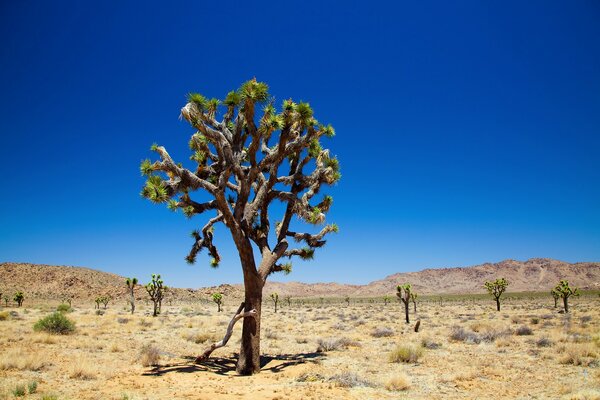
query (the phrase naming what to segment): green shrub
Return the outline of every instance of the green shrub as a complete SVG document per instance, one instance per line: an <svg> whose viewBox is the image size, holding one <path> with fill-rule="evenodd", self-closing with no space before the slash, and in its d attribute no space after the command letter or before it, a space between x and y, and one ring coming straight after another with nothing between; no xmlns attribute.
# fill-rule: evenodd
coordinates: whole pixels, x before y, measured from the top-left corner
<svg viewBox="0 0 600 400"><path fill-rule="evenodd" d="M38 384L37 381L33 381L28 384L28 390L29 394L32 394L36 393Z"/></svg>
<svg viewBox="0 0 600 400"><path fill-rule="evenodd" d="M34 331L43 331L54 334L61 334L63 335L72 333L75 329L75 323L59 312L54 312L54 313L43 318L36 322L34 326Z"/></svg>
<svg viewBox="0 0 600 400"><path fill-rule="evenodd" d="M1 312L0 313L0 321L4 321L9 319L9 312L7 311L3 311Z"/></svg>
<svg viewBox="0 0 600 400"><path fill-rule="evenodd" d="M25 396L26 392L26 389L24 385L18 384L12 392L15 398L16 397L21 397Z"/></svg>
<svg viewBox="0 0 600 400"><path fill-rule="evenodd" d="M71 307L67 304L63 304L65 303L61 304L57 307L57 311L63 313L69 313L73 311Z"/></svg>
<svg viewBox="0 0 600 400"><path fill-rule="evenodd" d="M395 363L403 362L408 363L413 363L417 362L419 358L423 355L423 348L419 346L411 345L399 345L390 353L389 357L389 361Z"/></svg>

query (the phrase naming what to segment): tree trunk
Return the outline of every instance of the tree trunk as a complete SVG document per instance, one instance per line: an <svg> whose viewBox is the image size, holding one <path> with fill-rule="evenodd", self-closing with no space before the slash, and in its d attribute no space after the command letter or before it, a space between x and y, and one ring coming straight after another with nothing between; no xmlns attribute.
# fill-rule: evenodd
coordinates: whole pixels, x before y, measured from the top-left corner
<svg viewBox="0 0 600 400"><path fill-rule="evenodd" d="M568 297L564 296L566 297L563 297L564 309L565 313L568 313L569 312L568 305Z"/></svg>
<svg viewBox="0 0 600 400"><path fill-rule="evenodd" d="M415 315L417 311L416 302L413 302L414 310Z"/></svg>
<svg viewBox="0 0 600 400"><path fill-rule="evenodd" d="M256 310L256 314L254 318L244 318L243 325L240 352L236 370L240 375L250 375L260 372L260 330L261 312L263 283L253 266L254 271L248 271L244 268L245 302L244 311Z"/></svg>
<svg viewBox="0 0 600 400"><path fill-rule="evenodd" d="M156 317L158 314L158 303L159 302L155 301L153 303L153 317Z"/></svg>
<svg viewBox="0 0 600 400"><path fill-rule="evenodd" d="M409 320L409 304L407 300L406 302L404 302L405 308L406 324L410 323Z"/></svg>
<svg viewBox="0 0 600 400"><path fill-rule="evenodd" d="M499 298L496 298L497 311L500 311L500 302Z"/></svg>

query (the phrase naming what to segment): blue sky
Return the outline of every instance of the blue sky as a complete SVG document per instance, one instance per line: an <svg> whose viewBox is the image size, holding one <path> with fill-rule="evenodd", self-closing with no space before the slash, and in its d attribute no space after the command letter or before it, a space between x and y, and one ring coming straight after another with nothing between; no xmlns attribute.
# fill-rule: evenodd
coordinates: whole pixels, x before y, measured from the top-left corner
<svg viewBox="0 0 600 400"><path fill-rule="evenodd" d="M295 262L293 274L272 279L365 283L399 271L411 271L431 267L461 266L512 258L549 257L571 261L600 261L600 5L597 1L462 2L344 2L276 2L182 3L166 7L156 2L64 2L1 2L0 7L0 129L4 175L0 203L0 260L84 266L147 280L152 272L162 273L168 285L189 287L241 282L241 267L227 231L217 230L223 260L219 269L212 270L204 253L193 267L183 261L191 243L188 232L204 224L203 217L189 220L141 198L140 160L151 156L148 148L154 141L166 146L175 159L186 159L190 126L177 118L188 92L195 91L219 98L252 76L269 84L274 97L309 101L320 121L334 125L337 135L328 145L341 161L343 179L329 191L336 199L328 218L342 229L310 263Z"/></svg>

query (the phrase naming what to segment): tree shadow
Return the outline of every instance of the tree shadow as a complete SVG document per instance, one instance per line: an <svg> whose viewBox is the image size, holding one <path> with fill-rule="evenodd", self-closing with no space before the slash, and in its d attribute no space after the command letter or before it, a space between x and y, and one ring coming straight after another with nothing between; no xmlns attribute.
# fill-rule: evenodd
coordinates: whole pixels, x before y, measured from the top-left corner
<svg viewBox="0 0 600 400"><path fill-rule="evenodd" d="M196 357L190 356L182 357L189 361L184 362L154 366L151 370L144 372L142 376L162 376L169 373L184 373L207 372L213 373L219 375L230 375L235 371L238 356L235 354L231 357L212 357L202 362L194 363ZM324 353L313 352L309 353L305 353L274 355L265 355L261 356L261 371L269 371L273 373L278 373L291 366L309 363L317 363L324 359ZM236 377L242 375L232 375Z"/></svg>

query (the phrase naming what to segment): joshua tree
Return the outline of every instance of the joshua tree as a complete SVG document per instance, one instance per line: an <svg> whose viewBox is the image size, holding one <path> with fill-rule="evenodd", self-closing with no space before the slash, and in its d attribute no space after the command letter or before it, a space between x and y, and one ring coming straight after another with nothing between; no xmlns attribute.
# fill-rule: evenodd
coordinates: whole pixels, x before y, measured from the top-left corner
<svg viewBox="0 0 600 400"><path fill-rule="evenodd" d="M104 309L106 309L108 304L112 298L110 295L108 295L100 297L100 302L104 305Z"/></svg>
<svg viewBox="0 0 600 400"><path fill-rule="evenodd" d="M218 308L218 312L221 312L222 299L223 297L221 293L214 293L212 296L212 300L217 304Z"/></svg>
<svg viewBox="0 0 600 400"><path fill-rule="evenodd" d="M557 308L557 303L559 298L561 298L561 294L555 288L551 290L550 293L552 296L554 300L554 308Z"/></svg>
<svg viewBox="0 0 600 400"><path fill-rule="evenodd" d="M508 281L504 278L499 278L494 281L486 281L484 286L488 291L494 298L496 302L497 307L497 311L500 311L500 298L505 291L508 285L509 285Z"/></svg>
<svg viewBox="0 0 600 400"><path fill-rule="evenodd" d="M72 296L68 295L64 295L62 298L62 302L66 304L68 304L69 308L73 307L72 306Z"/></svg>
<svg viewBox="0 0 600 400"><path fill-rule="evenodd" d="M6 295L4 295L5 306L8 307L8 303L10 300L8 296Z"/></svg>
<svg viewBox="0 0 600 400"><path fill-rule="evenodd" d="M306 223L316 225L323 224L333 201L329 195L317 200L323 185L333 185L341 178L338 160L321 147L320 139L334 136L334 128L317 123L309 104L285 99L281 112L277 113L266 84L253 79L243 84L238 91L229 92L222 103L225 107L225 113L219 113L220 100L209 100L199 94L189 94L187 103L181 110L182 117L189 122L196 131L191 137L189 145L193 153L191 159L198 164L196 169L187 169L173 160L164 147L155 145L150 148L160 156L160 161L144 160L141 165L142 174L149 176L141 195L156 203L167 203L171 210L181 210L188 218L212 210L216 215L201 229L192 233L194 243L186 260L194 264L198 252L206 248L212 257L211 266L217 267L221 257L213 242L213 226L221 222L229 229L239 254L244 280L245 296L244 300L245 310L255 310L251 317L244 318L240 353L237 365L238 374L252 374L260 371L260 320L263 287L269 275L279 271L287 273L291 272L291 263L281 263L281 259L297 256L305 260L313 259L315 249L325 245L324 235L339 231L336 225L326 225L316 234L292 231L290 225L294 215ZM271 232L270 207L275 200L283 202L285 211ZM202 203L192 200L191 193L199 191L211 199ZM289 248L288 237L305 244L305 248ZM256 114L259 104L265 104L260 115ZM255 258L255 248L261 254Z"/></svg>
<svg viewBox="0 0 600 400"><path fill-rule="evenodd" d="M95 309L99 309L100 307L100 303L102 303L102 297L100 296L98 297L96 297L94 301L95 301Z"/></svg>
<svg viewBox="0 0 600 400"><path fill-rule="evenodd" d="M387 295L383 297L384 303L387 307L388 302L389 303L391 299L391 297Z"/></svg>
<svg viewBox="0 0 600 400"><path fill-rule="evenodd" d="M153 317L156 317L160 312L160 307L164 295L164 291L166 288L162 279L161 278L160 274L152 274L152 279L145 287L153 303Z"/></svg>
<svg viewBox="0 0 600 400"><path fill-rule="evenodd" d="M274 312L277 313L277 309L279 298L279 297L278 293L275 292L271 294L270 297L274 304Z"/></svg>
<svg viewBox="0 0 600 400"><path fill-rule="evenodd" d="M134 278L127 278L126 281L126 285L128 289L129 295L129 301L131 308L131 314L134 314L135 308L135 295L134 293L135 287L138 283L138 282L137 278L133 277Z"/></svg>
<svg viewBox="0 0 600 400"><path fill-rule="evenodd" d="M17 291L19 292L16 292L13 298L13 299L17 304L18 307L22 307L21 306L24 300L24 295L22 291Z"/></svg>
<svg viewBox="0 0 600 400"><path fill-rule="evenodd" d="M348 307L350 304L350 298L349 296L345 296L345 299L344 299L347 304Z"/></svg>
<svg viewBox="0 0 600 400"><path fill-rule="evenodd" d="M291 296L287 295L289 296L285 296L285 299L287 303L288 307L291 307Z"/></svg>
<svg viewBox="0 0 600 400"><path fill-rule="evenodd" d="M418 299L418 294L415 292L411 292L410 295L410 300L412 301L414 309L414 310L415 315L417 311L416 302L417 297Z"/></svg>
<svg viewBox="0 0 600 400"><path fill-rule="evenodd" d="M397 286L397 291L396 295L404 304L406 320L406 324L410 323L409 318L409 305L411 294L411 284L407 283L407 284Z"/></svg>
<svg viewBox="0 0 600 400"><path fill-rule="evenodd" d="M554 289L559 295L563 300L564 309L565 313L569 312L568 302L568 298L572 296L578 297L580 295L579 288L571 288L567 280L561 280Z"/></svg>

